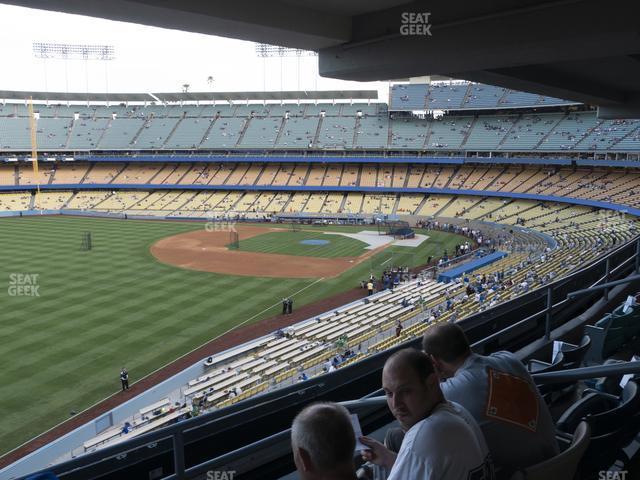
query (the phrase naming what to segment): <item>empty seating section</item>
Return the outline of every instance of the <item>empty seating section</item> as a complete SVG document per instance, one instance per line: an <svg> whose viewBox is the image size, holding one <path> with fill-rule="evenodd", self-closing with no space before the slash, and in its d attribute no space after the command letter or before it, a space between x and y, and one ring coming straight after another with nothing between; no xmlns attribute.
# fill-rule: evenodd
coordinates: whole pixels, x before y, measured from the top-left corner
<svg viewBox="0 0 640 480"><path fill-rule="evenodd" d="M343 209L345 213L357 213L361 212L364 195L361 193L348 193L345 201Z"/></svg>
<svg viewBox="0 0 640 480"><path fill-rule="evenodd" d="M437 188L447 188L455 171L455 167L440 167L437 172L433 181L432 187ZM430 180L430 171L426 170L423 179L423 185L427 186L426 185Z"/></svg>
<svg viewBox="0 0 640 480"><path fill-rule="evenodd" d="M31 146L30 137L30 130L28 118L4 117L0 117L0 149L5 150L30 150Z"/></svg>
<svg viewBox="0 0 640 480"><path fill-rule="evenodd" d="M343 171L341 179L340 186L354 186L358 185L358 178L360 166L358 165L345 165Z"/></svg>
<svg viewBox="0 0 640 480"><path fill-rule="evenodd" d="M281 148L306 148L314 142L319 120L319 117L289 117L284 124L283 129L278 138L276 143L276 147Z"/></svg>
<svg viewBox="0 0 640 480"><path fill-rule="evenodd" d="M587 148L590 150L605 150L610 149L615 146L618 147L628 146L630 148L623 148L623 150L633 149L637 150L640 149L640 142L629 142L629 139L638 135L640 126L640 121L636 120L605 120L600 122L589 130L588 134L579 143L579 148Z"/></svg>
<svg viewBox="0 0 640 480"><path fill-rule="evenodd" d="M89 170L84 179L84 184L106 184L111 182L119 173L123 169L125 165L118 163L96 163Z"/></svg>
<svg viewBox="0 0 640 480"><path fill-rule="evenodd" d="M234 148L240 137L241 132L247 122L247 118L229 117L220 117L215 121L208 134L201 143L201 148Z"/></svg>
<svg viewBox="0 0 640 480"><path fill-rule="evenodd" d="M97 148L98 142L103 135L111 120L104 118L81 118L73 121L67 147L70 150L91 150Z"/></svg>
<svg viewBox="0 0 640 480"><path fill-rule="evenodd" d="M557 114L546 114L530 115L526 114L519 118L508 133L500 148L502 150L533 150L544 138L551 130L560 118Z"/></svg>
<svg viewBox="0 0 640 480"><path fill-rule="evenodd" d="M384 176L385 185L389 186L388 181L392 187L397 188L403 188L407 179L408 175L409 167L406 165L394 165L396 166L386 167L385 170L385 178ZM391 170L393 172L388 180L387 176L387 169Z"/></svg>
<svg viewBox="0 0 640 480"><path fill-rule="evenodd" d="M16 169L16 165L10 164L4 165L0 164L0 185L4 185L9 186L17 184Z"/></svg>
<svg viewBox="0 0 640 480"><path fill-rule="evenodd" d="M469 209L474 205L481 201L481 197L457 197L452 201L443 209L438 213L438 216L447 217L464 217L467 209Z"/></svg>
<svg viewBox="0 0 640 480"><path fill-rule="evenodd" d="M400 196L400 199L397 208L396 213L399 215L414 215L424 199L424 195L420 194L405 194Z"/></svg>
<svg viewBox="0 0 640 480"><path fill-rule="evenodd" d="M38 171L38 177L36 178L31 164L27 165L18 165L17 175L19 185L33 185L37 184L44 185L48 184L55 172L53 164L40 164Z"/></svg>
<svg viewBox="0 0 640 480"><path fill-rule="evenodd" d="M77 184L81 183L87 172L93 165L88 163L74 162L76 161L58 164L56 170L52 183L55 184Z"/></svg>
<svg viewBox="0 0 640 480"><path fill-rule="evenodd" d="M165 143L165 148L172 149L196 149L201 143L213 120L209 118L183 118L178 123L175 130Z"/></svg>
<svg viewBox="0 0 640 480"><path fill-rule="evenodd" d="M424 147L428 129L429 129L431 122L415 118L408 119L396 118L391 118L389 125L391 133L391 140L389 144L389 148L396 149L403 149L418 150Z"/></svg>
<svg viewBox="0 0 640 480"><path fill-rule="evenodd" d="M548 135L543 139L538 149L541 150L553 150L553 151L573 149L576 144L581 141L596 124L596 120L595 116L588 112L571 113L558 122Z"/></svg>
<svg viewBox="0 0 640 480"><path fill-rule="evenodd" d="M62 150L66 148L67 140L69 136L71 124L71 120L69 119L64 120L60 119L44 118L39 118L36 123L36 128L37 134L36 138L38 148L49 150Z"/></svg>
<svg viewBox="0 0 640 480"><path fill-rule="evenodd" d="M294 194L291 200L285 208L285 212L298 212L302 211L308 200L311 195L310 193L300 192Z"/></svg>
<svg viewBox="0 0 640 480"><path fill-rule="evenodd" d="M75 209L82 210L93 209L95 206L97 204L109 196L110 192L106 191L82 191L77 193L71 198L67 204L67 209Z"/></svg>
<svg viewBox="0 0 640 480"><path fill-rule="evenodd" d="M466 95L470 86L469 84L432 84L426 95L427 100L426 105L426 109L440 109L444 110L449 109L456 109L461 108Z"/></svg>
<svg viewBox="0 0 640 480"><path fill-rule="evenodd" d="M31 198L31 192L22 192L18 193L4 193L0 194L0 211L17 211L28 210Z"/></svg>
<svg viewBox="0 0 640 480"><path fill-rule="evenodd" d="M429 195L416 215L427 216L434 216L451 200L451 196L439 195Z"/></svg>
<svg viewBox="0 0 640 480"><path fill-rule="evenodd" d="M390 91L390 111L419 111L431 109L436 110L459 109L506 108L563 105L570 105L574 102L522 92L484 84L448 83L435 83L431 84L393 84Z"/></svg>
<svg viewBox="0 0 640 480"><path fill-rule="evenodd" d="M340 193L329 193L326 197L324 204L319 212L326 213L342 213L340 208L343 200L344 194Z"/></svg>
<svg viewBox="0 0 640 480"><path fill-rule="evenodd" d="M328 165L327 169L322 181L322 185L335 186L340 185L340 181L341 179L343 166L340 164L332 164Z"/></svg>
<svg viewBox="0 0 640 480"><path fill-rule="evenodd" d="M394 165L378 165L377 186L380 187L392 187L394 179ZM400 166L399 168L399 177L400 175Z"/></svg>
<svg viewBox="0 0 640 480"><path fill-rule="evenodd" d="M239 146L249 148L270 148L274 146L283 122L283 118L273 117L254 117L250 119Z"/></svg>
<svg viewBox="0 0 640 480"><path fill-rule="evenodd" d="M98 144L98 148L121 150L136 148L134 143L134 138L143 126L145 121L139 118L116 118L110 122Z"/></svg>
<svg viewBox="0 0 640 480"><path fill-rule="evenodd" d="M370 116L364 116L358 120L358 125L356 133L356 140L354 148L376 149L381 148L386 148L388 144L389 126L388 117Z"/></svg>
<svg viewBox="0 0 640 480"><path fill-rule="evenodd" d="M356 117L332 117L326 116L322 122L320 131L315 146L319 148L348 149L353 148L353 143L356 121Z"/></svg>
<svg viewBox="0 0 640 480"><path fill-rule="evenodd" d="M314 193L309 196L308 200L305 204L303 212L313 213L320 212L327 196L327 193Z"/></svg>
<svg viewBox="0 0 640 480"><path fill-rule="evenodd" d="M374 187L378 186L377 179L377 169L375 165L363 165L362 168L361 173L360 186L369 187Z"/></svg>
<svg viewBox="0 0 640 480"><path fill-rule="evenodd" d="M174 118L162 118L151 117L147 121L137 137L134 141L135 148L142 149L159 149L163 147L166 140L177 124L178 120Z"/></svg>
<svg viewBox="0 0 640 480"><path fill-rule="evenodd" d="M472 124L473 117L442 117L444 118L432 122L431 127L426 146L427 149L445 149L456 150L460 149L463 141L468 134Z"/></svg>
<svg viewBox="0 0 640 480"><path fill-rule="evenodd" d="M472 84L462 104L463 108L494 108L499 104L501 99L506 93L504 88L489 85L477 84Z"/></svg>
<svg viewBox="0 0 640 480"><path fill-rule="evenodd" d="M146 163L148 164L139 165L131 164L127 165L125 169L120 172L113 182L119 184L146 184L150 182L165 165L161 163Z"/></svg>
<svg viewBox="0 0 640 480"><path fill-rule="evenodd" d="M277 192L269 204L266 211L270 213L274 213L284 211L285 207L292 197L292 193L286 192Z"/></svg>
<svg viewBox="0 0 640 480"><path fill-rule="evenodd" d="M294 186L299 185L301 186L306 184L306 180L310 177L311 166L304 164L297 164L293 169L286 184L290 186ZM315 181L321 180L318 176Z"/></svg>
<svg viewBox="0 0 640 480"><path fill-rule="evenodd" d="M534 106L539 104L542 105L549 105L562 104L564 101L558 99L554 99L550 97L542 97L539 95L511 90L507 90L499 103L500 106L510 107L513 106Z"/></svg>
<svg viewBox="0 0 640 480"><path fill-rule="evenodd" d="M497 150L500 144L507 134L512 128L517 119L517 116L511 116L503 115L501 116L488 116L478 117L465 143L465 148L472 150Z"/></svg>
<svg viewBox="0 0 640 480"><path fill-rule="evenodd" d="M40 193L34 196L33 209L36 210L59 210L65 206L74 193L70 192L55 192L41 191Z"/></svg>
<svg viewBox="0 0 640 480"><path fill-rule="evenodd" d="M306 179L305 185L314 186L318 186L322 185L328 167L323 164L311 164Z"/></svg>

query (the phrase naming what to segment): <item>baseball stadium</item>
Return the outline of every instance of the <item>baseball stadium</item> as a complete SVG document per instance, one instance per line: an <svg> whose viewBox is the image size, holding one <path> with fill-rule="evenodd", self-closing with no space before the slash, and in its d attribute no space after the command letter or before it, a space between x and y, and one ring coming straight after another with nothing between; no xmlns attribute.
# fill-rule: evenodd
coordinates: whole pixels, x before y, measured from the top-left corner
<svg viewBox="0 0 640 480"><path fill-rule="evenodd" d="M381 441L395 419L380 385L384 362L408 347L422 349L422 338L446 323L460 326L477 356L506 350L519 360L552 415L559 449L545 464L476 478L632 478L640 473L640 343L640 111L636 105L639 41L627 37L628 79L594 92L586 87L617 80L585 73L590 59L568 58L563 68L517 71L524 79L484 68L466 53L454 61L468 63L468 69L425 62L423 68L392 61L377 69L366 49L414 49L423 38L376 38L372 48L363 26L377 11L380 22L415 6L413 2L376 2L377 8L327 6L323 13L354 21L349 40L318 19L314 27L283 25L272 18L231 20L211 6L205 28L177 2L166 2L177 18L162 17L149 2L117 1L123 11L115 16L91 0L84 7L62 0L54 2L16 1L7 3L316 50L322 75L349 80L389 80L383 95L374 89L302 90L102 93L0 90L0 278L4 283L0 298L0 411L0 480L35 478L86 479L306 479L292 453L291 425L299 411L317 401L338 403L357 415L363 432ZM515 0L509 14L475 18L477 22L522 21L543 12ZM611 29L628 34L634 27L612 12ZM431 17L434 41L454 28ZM623 71L623 63L592 61L595 68ZM575 87L558 87L571 65ZM441 7L454 26L461 9ZM563 2L549 2L548 8L564 19ZM306 2L291 1L288 8L312 9ZM561 48L544 44L545 56Z"/></svg>

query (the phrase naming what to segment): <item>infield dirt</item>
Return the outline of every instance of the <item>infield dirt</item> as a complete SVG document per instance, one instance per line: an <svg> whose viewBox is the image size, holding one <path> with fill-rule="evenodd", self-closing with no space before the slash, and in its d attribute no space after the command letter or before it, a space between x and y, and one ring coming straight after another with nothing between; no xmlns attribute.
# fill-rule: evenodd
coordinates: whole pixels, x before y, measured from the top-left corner
<svg viewBox="0 0 640 480"><path fill-rule="evenodd" d="M289 278L327 278L334 277L381 251L384 247L369 251L357 257L324 258L304 256L248 252L228 249L226 245L230 243L230 233L226 231L209 231L204 230L174 235L160 240L151 246L151 253L160 262L182 268L224 274L258 277ZM282 229L248 226L236 226L240 241L269 232L282 232Z"/></svg>

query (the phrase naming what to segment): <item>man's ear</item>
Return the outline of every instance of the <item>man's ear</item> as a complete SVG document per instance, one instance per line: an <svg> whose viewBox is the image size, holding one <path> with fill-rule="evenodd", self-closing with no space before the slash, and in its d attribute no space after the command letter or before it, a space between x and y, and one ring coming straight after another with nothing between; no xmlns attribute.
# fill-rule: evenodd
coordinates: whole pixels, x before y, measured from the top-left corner
<svg viewBox="0 0 640 480"><path fill-rule="evenodd" d="M308 472L313 470L313 465L310 454L304 448L298 447L298 454L301 466L303 471Z"/></svg>
<svg viewBox="0 0 640 480"><path fill-rule="evenodd" d="M434 369L438 374L442 369L442 363L438 358L431 354L429 354L429 357L434 367Z"/></svg>

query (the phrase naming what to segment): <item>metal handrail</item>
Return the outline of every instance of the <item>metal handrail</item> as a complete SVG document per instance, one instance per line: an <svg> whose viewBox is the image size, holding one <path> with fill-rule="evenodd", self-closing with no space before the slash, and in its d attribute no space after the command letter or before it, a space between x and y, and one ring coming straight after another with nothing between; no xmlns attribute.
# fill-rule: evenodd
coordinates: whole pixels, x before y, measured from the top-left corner
<svg viewBox="0 0 640 480"><path fill-rule="evenodd" d="M636 374L640 373L640 361L632 361L628 362L620 363L609 365L602 365L578 368L544 373L531 374L535 382L544 384L551 383L557 383L602 377L630 374Z"/></svg>
<svg viewBox="0 0 640 480"><path fill-rule="evenodd" d="M606 289L615 286L632 282L640 279L640 275L633 275L624 279L608 282L604 284L595 286L585 289L574 291L567 294L567 298L570 299L589 293L596 291Z"/></svg>

